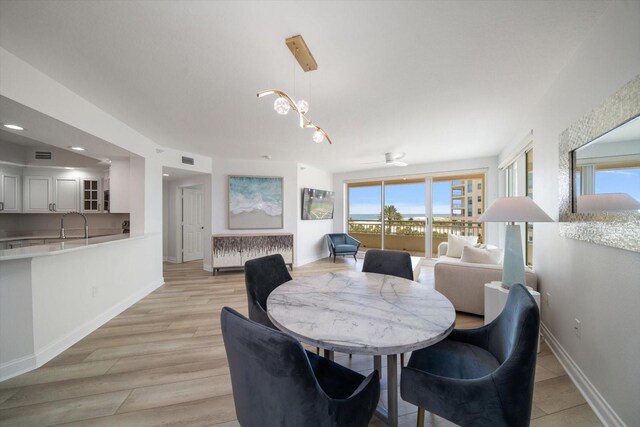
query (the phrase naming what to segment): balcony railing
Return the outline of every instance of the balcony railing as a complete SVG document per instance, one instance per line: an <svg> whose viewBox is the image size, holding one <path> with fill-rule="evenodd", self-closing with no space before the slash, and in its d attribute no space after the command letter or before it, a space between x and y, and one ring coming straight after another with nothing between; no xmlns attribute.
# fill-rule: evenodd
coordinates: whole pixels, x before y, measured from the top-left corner
<svg viewBox="0 0 640 427"><path fill-rule="evenodd" d="M433 221L432 232L433 237L445 237L449 234L465 236L478 236L482 237L482 223L462 220L453 220L449 221ZM426 228L425 221L415 220L389 220L385 222L385 235L412 236L424 236ZM361 220L350 220L348 223L349 234L370 234L381 235L382 227L381 221Z"/></svg>

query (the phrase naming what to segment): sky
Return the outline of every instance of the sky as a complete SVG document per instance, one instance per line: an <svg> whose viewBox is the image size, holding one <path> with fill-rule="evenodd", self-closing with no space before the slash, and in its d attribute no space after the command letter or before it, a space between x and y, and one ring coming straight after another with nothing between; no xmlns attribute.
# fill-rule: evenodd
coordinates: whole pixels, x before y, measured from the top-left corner
<svg viewBox="0 0 640 427"><path fill-rule="evenodd" d="M426 192L424 183L409 183L411 184L385 185L385 205L394 205L401 214L406 215L425 216L425 208ZM350 210L350 214L379 214L381 197L380 186L374 186L370 187L355 187L349 189ZM437 182L432 185L434 214L450 214L450 182Z"/></svg>

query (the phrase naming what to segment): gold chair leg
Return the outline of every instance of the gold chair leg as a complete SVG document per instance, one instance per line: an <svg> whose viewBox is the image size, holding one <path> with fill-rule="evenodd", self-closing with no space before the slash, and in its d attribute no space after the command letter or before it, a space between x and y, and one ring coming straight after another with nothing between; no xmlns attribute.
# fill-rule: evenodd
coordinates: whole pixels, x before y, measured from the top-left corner
<svg viewBox="0 0 640 427"><path fill-rule="evenodd" d="M417 427L422 427L424 426L425 410L425 409L420 407L418 408L417 419Z"/></svg>

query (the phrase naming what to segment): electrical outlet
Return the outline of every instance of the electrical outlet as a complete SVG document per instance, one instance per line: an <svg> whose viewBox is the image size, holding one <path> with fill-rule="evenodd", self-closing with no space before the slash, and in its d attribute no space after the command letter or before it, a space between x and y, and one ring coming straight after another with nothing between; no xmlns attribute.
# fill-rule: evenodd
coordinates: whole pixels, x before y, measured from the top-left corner
<svg viewBox="0 0 640 427"><path fill-rule="evenodd" d="M551 307L551 295L548 291L546 294L546 303L547 307Z"/></svg>
<svg viewBox="0 0 640 427"><path fill-rule="evenodd" d="M574 331L575 335L579 338L581 337L581 324L580 320L576 318L575 320L574 318Z"/></svg>

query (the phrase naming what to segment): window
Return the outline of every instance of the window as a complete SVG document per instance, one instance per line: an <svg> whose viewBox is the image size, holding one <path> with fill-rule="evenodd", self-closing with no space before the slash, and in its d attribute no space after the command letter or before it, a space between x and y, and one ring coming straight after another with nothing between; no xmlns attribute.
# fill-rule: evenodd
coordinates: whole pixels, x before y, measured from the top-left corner
<svg viewBox="0 0 640 427"><path fill-rule="evenodd" d="M481 202L482 200L482 196L478 195L477 198L477 202Z"/></svg>
<svg viewBox="0 0 640 427"><path fill-rule="evenodd" d="M477 184L477 189L480 190L482 189L482 184L480 183Z"/></svg>
<svg viewBox="0 0 640 427"><path fill-rule="evenodd" d="M470 180L468 180L467 183L467 192L470 193L473 191L473 182Z"/></svg>
<svg viewBox="0 0 640 427"><path fill-rule="evenodd" d="M482 209L480 208L477 209L477 214L480 215L481 215L482 211Z"/></svg>

